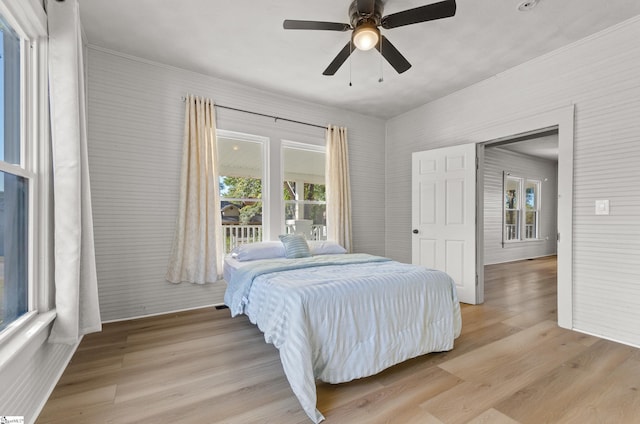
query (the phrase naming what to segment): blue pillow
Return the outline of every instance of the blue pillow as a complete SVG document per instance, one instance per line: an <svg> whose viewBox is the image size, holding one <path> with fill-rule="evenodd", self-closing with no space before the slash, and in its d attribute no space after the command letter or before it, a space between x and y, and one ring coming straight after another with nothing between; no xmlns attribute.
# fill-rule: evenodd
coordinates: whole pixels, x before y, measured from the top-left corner
<svg viewBox="0 0 640 424"><path fill-rule="evenodd" d="M281 241L284 246L285 252L285 257L290 259L295 258L299 258L310 257L311 255L310 249L304 236L300 234L288 234L286 235L280 235L279 237Z"/></svg>

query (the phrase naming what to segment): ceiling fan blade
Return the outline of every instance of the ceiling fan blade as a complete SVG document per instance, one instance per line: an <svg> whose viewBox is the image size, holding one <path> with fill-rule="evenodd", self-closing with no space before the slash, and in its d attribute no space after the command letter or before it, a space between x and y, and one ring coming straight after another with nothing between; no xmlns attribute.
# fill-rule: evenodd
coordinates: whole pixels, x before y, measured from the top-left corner
<svg viewBox="0 0 640 424"><path fill-rule="evenodd" d="M395 70L400 74L408 70L412 66L406 59L384 35L381 35L381 40L376 46L376 48Z"/></svg>
<svg viewBox="0 0 640 424"><path fill-rule="evenodd" d="M350 55L353 50L351 41L349 41L328 66L323 73L323 75L331 76L335 74L337 71Z"/></svg>
<svg viewBox="0 0 640 424"><path fill-rule="evenodd" d="M329 22L314 21L292 20L284 20L283 25L284 29L309 30L318 30L341 31L346 31L351 29L350 24Z"/></svg>
<svg viewBox="0 0 640 424"><path fill-rule="evenodd" d="M358 14L362 16L363 15L367 16L373 14L374 10L375 2L375 0L356 0L356 6Z"/></svg>
<svg viewBox="0 0 640 424"><path fill-rule="evenodd" d="M456 11L456 4L455 0L446 0L440 2L427 5L384 16L381 20L381 26L386 29L394 28L417 23L440 19L454 16Z"/></svg>

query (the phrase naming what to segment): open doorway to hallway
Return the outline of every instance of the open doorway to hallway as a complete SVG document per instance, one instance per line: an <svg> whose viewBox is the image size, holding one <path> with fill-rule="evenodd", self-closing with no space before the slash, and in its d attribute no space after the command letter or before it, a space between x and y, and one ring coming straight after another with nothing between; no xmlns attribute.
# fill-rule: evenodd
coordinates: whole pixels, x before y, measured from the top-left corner
<svg viewBox="0 0 640 424"><path fill-rule="evenodd" d="M531 267L535 268L542 260L546 268L557 265L558 171L558 129L551 130L486 144L483 157L483 206L484 240L482 245L485 270L485 295L487 300L494 296L490 282L495 269L509 268L512 272L521 268L527 275L526 279L513 279L514 287L508 287L504 290L528 293L530 289L524 286L538 276L538 272L528 272ZM557 273L555 267L552 274L554 279L550 284L545 284L546 291L553 290L553 301L557 300ZM523 277L519 271L513 276ZM552 309L556 313L557 308L555 302ZM551 274L547 272L544 278L548 279ZM510 264L502 268L497 264ZM534 261L537 257L545 259Z"/></svg>

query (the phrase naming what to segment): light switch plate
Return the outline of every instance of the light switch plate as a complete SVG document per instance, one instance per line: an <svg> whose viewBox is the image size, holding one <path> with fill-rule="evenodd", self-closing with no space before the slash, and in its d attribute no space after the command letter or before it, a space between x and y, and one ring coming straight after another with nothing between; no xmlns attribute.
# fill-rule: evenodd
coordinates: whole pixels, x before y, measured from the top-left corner
<svg viewBox="0 0 640 424"><path fill-rule="evenodd" d="M598 215L609 215L609 200L596 200L595 203L595 214Z"/></svg>

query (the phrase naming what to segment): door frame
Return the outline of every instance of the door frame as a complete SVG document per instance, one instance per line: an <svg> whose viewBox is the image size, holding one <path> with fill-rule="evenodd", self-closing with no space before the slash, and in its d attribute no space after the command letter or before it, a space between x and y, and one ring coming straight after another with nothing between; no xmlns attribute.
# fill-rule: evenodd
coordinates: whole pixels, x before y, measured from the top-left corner
<svg viewBox="0 0 640 424"><path fill-rule="evenodd" d="M477 260L476 264L479 280L478 289L480 300L483 300L484 292L483 264L484 260L484 248L483 195L484 191L483 178L483 144L505 140L523 135L558 128L558 207L557 229L558 233L557 250L558 257L557 272L557 304L558 326L573 330L573 277L572 268L573 264L572 247L573 197L573 163L574 119L575 107L572 105L532 115L478 130L467 135L467 141L478 143L478 163L477 175L476 212L477 221L476 230L476 244Z"/></svg>

